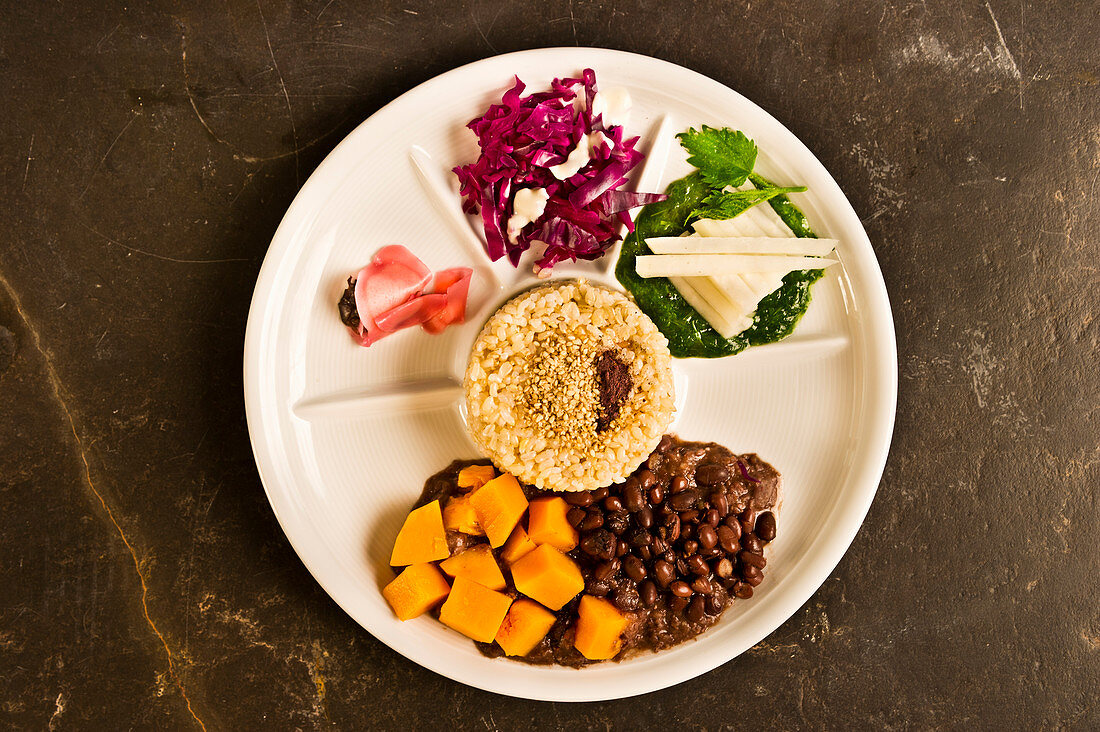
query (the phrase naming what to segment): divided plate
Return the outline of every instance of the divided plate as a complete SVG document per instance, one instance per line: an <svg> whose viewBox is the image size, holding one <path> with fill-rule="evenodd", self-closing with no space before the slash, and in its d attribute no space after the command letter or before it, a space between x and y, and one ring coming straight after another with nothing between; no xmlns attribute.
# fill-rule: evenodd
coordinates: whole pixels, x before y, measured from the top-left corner
<svg viewBox="0 0 1100 732"><path fill-rule="evenodd" d="M461 67L418 86L371 116L338 145L303 186L274 236L256 285L245 339L244 376L247 418L258 469L274 512L306 567L339 605L379 640L426 668L475 687L520 697L560 701L602 700L639 694L685 681L730 660L768 635L797 610L828 577L857 532L880 480L890 442L896 403L896 345L886 291L872 248L856 215L833 179L803 144L771 116L739 94L695 72L652 58L606 49L556 48L506 54ZM464 124L496 100L518 74L532 91L545 87L553 76L576 76L585 67L594 68L600 87L626 86L635 103L626 133L641 136L649 156L635 181L640 189L657 191L690 169L672 134L702 124L740 128L760 146L757 170L779 183L809 186L796 200L820 235L837 238L839 260L816 285L809 312L789 339L719 360L675 360L678 414L673 428L682 438L718 442L738 452L757 452L784 475L783 507L764 582L751 600L734 602L717 625L697 639L666 651L580 669L541 667L480 656L472 642L426 616L402 624L392 615L379 590L393 575L387 563L393 539L426 478L456 458L478 457L464 429L461 385L467 354L481 324L509 296L536 283L529 266L487 262L475 229L461 213L451 167L475 159L478 147ZM466 264L475 268L466 324L432 337L417 329L401 332L363 350L355 345L339 321L335 305L348 277L387 244L405 244L434 270ZM553 277L583 277L615 287L613 255L596 262L558 265Z"/></svg>

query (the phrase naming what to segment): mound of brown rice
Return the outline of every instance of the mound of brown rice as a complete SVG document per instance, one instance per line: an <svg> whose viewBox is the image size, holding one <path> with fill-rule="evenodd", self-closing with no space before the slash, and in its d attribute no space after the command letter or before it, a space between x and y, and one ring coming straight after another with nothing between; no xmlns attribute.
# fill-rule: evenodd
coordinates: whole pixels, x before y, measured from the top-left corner
<svg viewBox="0 0 1100 732"><path fill-rule="evenodd" d="M489 319L474 344L464 379L468 429L475 442L497 467L538 488L560 491L590 490L624 480L653 451L670 422L674 411L674 387L667 341L650 319L621 293L582 281L563 281L533 289L510 300Z"/></svg>

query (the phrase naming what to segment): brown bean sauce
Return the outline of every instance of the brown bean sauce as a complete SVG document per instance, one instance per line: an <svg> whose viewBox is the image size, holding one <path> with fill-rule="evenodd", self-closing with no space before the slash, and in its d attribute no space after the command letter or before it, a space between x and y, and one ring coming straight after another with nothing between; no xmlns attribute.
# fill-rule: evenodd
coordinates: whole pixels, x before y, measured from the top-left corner
<svg viewBox="0 0 1100 732"><path fill-rule="evenodd" d="M587 493L560 493L575 509L569 517L579 531L579 545L567 554L579 564L586 583L585 593L609 599L630 619L616 661L648 650L657 652L694 638L718 622L723 611L736 599L749 599L762 580L766 564L762 549L776 536L775 508L781 483L781 474L755 454L738 455L715 443L687 442L667 434L646 461L625 482ZM528 656L516 659L535 664L558 664L577 667L592 663L575 650L572 643L580 594L558 612L553 628ZM417 506L464 492L455 485L460 468L488 461L456 461L428 479ZM448 530L448 543L453 554L486 539ZM497 644L475 643L483 654L494 658L505 654ZM528 499L552 494L524 485ZM517 595L505 564L501 562L511 595Z"/></svg>

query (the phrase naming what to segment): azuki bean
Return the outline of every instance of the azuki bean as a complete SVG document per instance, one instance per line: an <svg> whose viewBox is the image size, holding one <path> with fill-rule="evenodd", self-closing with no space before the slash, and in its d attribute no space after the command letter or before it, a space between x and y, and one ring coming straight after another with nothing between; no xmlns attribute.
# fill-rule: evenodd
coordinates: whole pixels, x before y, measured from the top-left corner
<svg viewBox="0 0 1100 732"><path fill-rule="evenodd" d="M777 532L776 520L773 512L764 512L757 519L754 532L762 541L769 542L775 539Z"/></svg>
<svg viewBox="0 0 1100 732"><path fill-rule="evenodd" d="M755 527L756 517L755 512L752 508L748 508L740 514L740 523L743 534L747 534L752 533Z"/></svg>
<svg viewBox="0 0 1100 732"><path fill-rule="evenodd" d="M639 585L639 594L643 605L651 608L656 604L657 596L657 589L655 584L651 580L646 580Z"/></svg>
<svg viewBox="0 0 1100 732"><path fill-rule="evenodd" d="M718 485L729 479L729 472L727 467L719 463L706 463L701 465L696 469L695 476L697 483L710 486Z"/></svg>
<svg viewBox="0 0 1100 732"><path fill-rule="evenodd" d="M729 510L728 501L724 491L717 491L710 496L710 502L717 512L720 519L727 517Z"/></svg>
<svg viewBox="0 0 1100 732"><path fill-rule="evenodd" d="M669 602L670 608L675 612L683 611L689 605L689 599L686 597L673 596Z"/></svg>
<svg viewBox="0 0 1100 732"><path fill-rule="evenodd" d="M647 459L645 464L647 468L652 471L656 471L660 466L663 461L662 455L655 451Z"/></svg>
<svg viewBox="0 0 1100 732"><path fill-rule="evenodd" d="M750 585L743 582L739 582L734 585L734 592L735 596L741 599L750 599L753 595L753 587Z"/></svg>
<svg viewBox="0 0 1100 732"><path fill-rule="evenodd" d="M697 522L699 515L699 511L695 510L688 510L680 513L679 515L682 523L692 523Z"/></svg>
<svg viewBox="0 0 1100 732"><path fill-rule="evenodd" d="M718 539L716 531L710 524L703 524L697 531L699 545L708 550L713 548L717 545Z"/></svg>
<svg viewBox="0 0 1100 732"><path fill-rule="evenodd" d="M721 525L716 530L718 541L722 549L729 554L735 554L738 550L738 534L733 531L729 526Z"/></svg>
<svg viewBox="0 0 1100 732"><path fill-rule="evenodd" d="M617 496L609 496L604 500L603 504L607 511L612 512L622 511L624 505L622 500Z"/></svg>
<svg viewBox="0 0 1100 732"><path fill-rule="evenodd" d="M653 571L655 580L663 587L668 587L675 577L675 569L671 563L663 559L659 559L654 564Z"/></svg>
<svg viewBox="0 0 1100 732"><path fill-rule="evenodd" d="M659 536L655 536L651 545L651 548L654 554L664 554L668 549L668 543Z"/></svg>
<svg viewBox="0 0 1100 732"><path fill-rule="evenodd" d="M652 543L653 537L644 529L639 527L632 530L627 536L627 540L630 545L635 548L639 548L644 546L648 546Z"/></svg>
<svg viewBox="0 0 1100 732"><path fill-rule="evenodd" d="M628 555L623 558L622 563L622 567L625 574L633 581L639 582L646 578L647 572L645 567L641 560L636 556Z"/></svg>
<svg viewBox="0 0 1100 732"><path fill-rule="evenodd" d="M710 573L710 569L703 558L695 553L686 559L686 563L688 568L692 573L700 576L704 576Z"/></svg>
<svg viewBox="0 0 1100 732"><path fill-rule="evenodd" d="M667 530L667 541L674 542L680 538L681 529L679 515L671 514L664 519L664 526Z"/></svg>
<svg viewBox="0 0 1100 732"><path fill-rule="evenodd" d="M693 538L695 535L695 526L689 523L687 524L681 524L680 534L681 538L685 540Z"/></svg>
<svg viewBox="0 0 1100 732"><path fill-rule="evenodd" d="M766 565L766 559L761 555L747 551L743 551L738 554L739 559L743 565L751 565L756 567L759 569L763 569Z"/></svg>
<svg viewBox="0 0 1100 732"><path fill-rule="evenodd" d="M586 491L566 492L564 499L571 505L581 507L589 507L593 502L592 494Z"/></svg>
<svg viewBox="0 0 1100 732"><path fill-rule="evenodd" d="M641 603L641 599L637 590L630 586L625 586L616 591L613 602L620 610L631 611L638 609Z"/></svg>
<svg viewBox="0 0 1100 732"><path fill-rule="evenodd" d="M656 477L653 472L647 469L643 469L637 472L637 477L643 488L647 489L653 486L656 482Z"/></svg>
<svg viewBox="0 0 1100 732"><path fill-rule="evenodd" d="M624 541L620 539L616 543L615 553L617 557L621 557L629 553L630 549L629 545Z"/></svg>
<svg viewBox="0 0 1100 732"><path fill-rule="evenodd" d="M641 508L635 515L635 521L644 528L649 529L654 525L654 517L651 509L647 506L643 504Z"/></svg>
<svg viewBox="0 0 1100 732"><path fill-rule="evenodd" d="M686 511L692 508L698 498L694 491L682 491L668 498L667 503L670 509L677 512Z"/></svg>
<svg viewBox="0 0 1100 732"><path fill-rule="evenodd" d="M675 563L678 574L682 576L686 576L689 574L689 570L685 560L683 557L677 559Z"/></svg>
<svg viewBox="0 0 1100 732"><path fill-rule="evenodd" d="M722 555L722 551L721 548L717 546L707 550L702 550L699 552L701 556L708 559Z"/></svg>
<svg viewBox="0 0 1100 732"><path fill-rule="evenodd" d="M602 527L604 523L604 516L602 512L598 509L590 509L587 513L585 517L577 527L581 531L591 531Z"/></svg>
<svg viewBox="0 0 1100 732"><path fill-rule="evenodd" d="M664 488L658 484L649 489L649 500L651 504L656 505L661 504L664 498Z"/></svg>
<svg viewBox="0 0 1100 732"><path fill-rule="evenodd" d="M759 568L752 565L747 565L742 567L741 572L743 581L754 587L760 584L763 579L763 575Z"/></svg>
<svg viewBox="0 0 1100 732"><path fill-rule="evenodd" d="M636 553L643 559L647 561L651 560L653 556L653 552L649 546L644 546L636 550Z"/></svg>
<svg viewBox="0 0 1100 732"><path fill-rule="evenodd" d="M704 521L712 527L717 527L719 523L720 518L716 509L712 508L705 513Z"/></svg>
<svg viewBox="0 0 1100 732"><path fill-rule="evenodd" d="M715 616L719 615L724 608L726 602L724 593L720 594L716 591L715 593L707 597L705 603L705 607L707 614Z"/></svg>
<svg viewBox="0 0 1100 732"><path fill-rule="evenodd" d="M714 573L718 576L725 579L731 577L733 573L733 565L729 558L723 557L714 565Z"/></svg>
<svg viewBox="0 0 1100 732"><path fill-rule="evenodd" d="M688 481L683 475L677 474L671 478L669 485L670 494L677 494L682 492L689 487Z"/></svg>
<svg viewBox="0 0 1100 732"><path fill-rule="evenodd" d="M759 554L763 551L763 546L759 539L754 534L750 533L742 536L741 541L741 546L746 550L755 554Z"/></svg>
<svg viewBox="0 0 1100 732"><path fill-rule="evenodd" d="M610 585L606 582L599 581L593 579L586 583L585 592L588 594L599 597L606 596L610 590Z"/></svg>
<svg viewBox="0 0 1100 732"><path fill-rule="evenodd" d="M606 527L617 536L622 534L626 529L628 525L628 516L630 515L620 511L609 513L606 522Z"/></svg>
<svg viewBox="0 0 1100 732"><path fill-rule="evenodd" d="M704 601L702 597L698 596L693 599L687 607L685 611L685 616L687 620L693 623L697 623L701 621L704 615Z"/></svg>
<svg viewBox="0 0 1100 732"><path fill-rule="evenodd" d="M657 452L664 453L668 451L672 446L673 438L669 435L664 435L659 442L656 449Z"/></svg>
<svg viewBox="0 0 1100 732"><path fill-rule="evenodd" d="M624 487L622 494L622 502L628 511L632 512L636 512L642 509L645 503L641 487L635 482Z"/></svg>
<svg viewBox="0 0 1100 732"><path fill-rule="evenodd" d="M683 542L682 548L685 556L689 556L695 554L698 549L699 545L697 541L693 540L688 540Z"/></svg>
<svg viewBox="0 0 1100 732"><path fill-rule="evenodd" d="M586 517L587 513L584 509L578 506L572 506L567 513L567 520L569 524L575 528L577 528Z"/></svg>
<svg viewBox="0 0 1100 732"><path fill-rule="evenodd" d="M713 591L713 587L709 580L705 577L700 576L693 581L691 585L692 589L697 593L703 595L710 595Z"/></svg>
<svg viewBox="0 0 1100 732"><path fill-rule="evenodd" d="M582 535L579 544L582 551L591 556L605 560L609 560L615 555L616 541L614 536L608 531L604 529L599 529Z"/></svg>
<svg viewBox="0 0 1100 732"><path fill-rule="evenodd" d="M594 501L600 501L606 498L609 494L609 490L607 486L603 486L594 490L589 493Z"/></svg>
<svg viewBox="0 0 1100 732"><path fill-rule="evenodd" d="M669 588L674 595L678 597L690 597L693 593L692 589L686 582L680 581L676 581L671 584Z"/></svg>
<svg viewBox="0 0 1100 732"><path fill-rule="evenodd" d="M597 565L593 572L593 577L598 581L604 581L608 579L619 569L620 563L616 557L606 562Z"/></svg>

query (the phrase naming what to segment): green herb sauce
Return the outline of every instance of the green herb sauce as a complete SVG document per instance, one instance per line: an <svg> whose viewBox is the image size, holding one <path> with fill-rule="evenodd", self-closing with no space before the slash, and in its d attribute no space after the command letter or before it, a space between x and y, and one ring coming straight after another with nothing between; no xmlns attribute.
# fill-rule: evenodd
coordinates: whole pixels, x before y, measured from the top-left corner
<svg viewBox="0 0 1100 732"><path fill-rule="evenodd" d="M692 214L714 190L695 172L670 184L666 190L667 200L645 206L636 219L636 230L625 239L616 268L616 278L633 296L639 307L648 315L667 338L672 355L681 358L714 358L736 354L748 347L777 341L789 335L808 308L811 298L810 286L823 275L824 270L808 270L789 273L780 288L759 301L752 327L730 339L724 338L686 301L666 278L641 278L636 274L635 257L652 253L644 242L648 237L677 236L686 231ZM768 200L773 209L798 237L816 238L803 213L783 194ZM748 179L758 188L775 185L758 175L753 173Z"/></svg>

